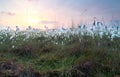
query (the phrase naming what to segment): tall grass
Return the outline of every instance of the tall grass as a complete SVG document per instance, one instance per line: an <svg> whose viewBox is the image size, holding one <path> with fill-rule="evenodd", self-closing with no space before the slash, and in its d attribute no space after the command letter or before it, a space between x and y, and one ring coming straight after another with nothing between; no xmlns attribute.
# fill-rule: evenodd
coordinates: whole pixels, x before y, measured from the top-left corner
<svg viewBox="0 0 120 77"><path fill-rule="evenodd" d="M61 77L72 77L76 76L79 77L81 74L83 77L87 75L86 72L86 66L84 66L84 63L90 62L96 65L94 67L92 64L90 67L87 72L88 72L88 76L86 77L113 77L116 75L120 75L120 49L120 41L119 32L114 33L114 34L108 30L107 32L105 31L99 31L83 29L73 29L72 31L68 30L64 32L55 31L47 32L42 31L38 32L28 31L21 31L17 32L15 31L9 32L5 32L1 31L0 34L0 61L8 60L13 61L15 61L19 63L32 66L41 73L46 75L50 75L53 74L52 77L55 77L56 70L58 75L59 73ZM85 70L83 72L83 66ZM94 68L93 70L92 65ZM53 34L50 33L52 32ZM76 67L77 69L74 68Z"/></svg>

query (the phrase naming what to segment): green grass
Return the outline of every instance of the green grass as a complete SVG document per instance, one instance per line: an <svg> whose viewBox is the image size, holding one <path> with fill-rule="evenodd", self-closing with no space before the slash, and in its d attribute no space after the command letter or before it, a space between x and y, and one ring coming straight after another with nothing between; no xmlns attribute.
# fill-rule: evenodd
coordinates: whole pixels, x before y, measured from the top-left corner
<svg viewBox="0 0 120 77"><path fill-rule="evenodd" d="M14 61L20 64L22 64L26 66L28 65L33 67L35 69L41 73L46 73L50 71L57 71L65 73L65 71L68 71L72 69L72 67L82 64L89 61L99 64L102 67L96 67L96 71L98 71L94 73L94 77L112 77L120 74L120 38L118 37L116 37L112 40L110 39L108 35L103 35L103 39L102 37L101 39L99 35L94 35L94 37L87 35L70 35L70 37L69 38L61 35L62 36L52 37L45 37L44 35L40 36L36 36L33 34L31 34L29 38L26 39L28 40L24 40L26 37L26 35L21 34L23 33L18 33L14 38L10 39L8 38L12 35L7 34L9 35L5 36L4 34L0 35L2 37L4 37L0 40L5 40L0 46L0 61ZM68 76L67 75L64 77L69 77L70 77L71 73L69 73ZM108 72L106 69L106 67L110 69ZM12 46L13 45L16 47L12 48ZM36 37L31 37L34 35ZM80 39L82 41L77 41ZM64 42L64 44L61 43Z"/></svg>

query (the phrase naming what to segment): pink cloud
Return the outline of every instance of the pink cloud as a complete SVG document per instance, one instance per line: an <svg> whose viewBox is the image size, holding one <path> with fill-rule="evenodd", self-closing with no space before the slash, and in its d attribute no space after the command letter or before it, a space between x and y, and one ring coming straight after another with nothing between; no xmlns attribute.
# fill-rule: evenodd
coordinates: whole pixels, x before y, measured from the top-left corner
<svg viewBox="0 0 120 77"><path fill-rule="evenodd" d="M16 15L15 13L2 11L1 10L0 14L13 16Z"/></svg>
<svg viewBox="0 0 120 77"><path fill-rule="evenodd" d="M59 22L55 21L51 21L43 20L45 21L40 21L41 24L55 24Z"/></svg>
<svg viewBox="0 0 120 77"><path fill-rule="evenodd" d="M38 0L27 0L31 2L32 1L40 1Z"/></svg>

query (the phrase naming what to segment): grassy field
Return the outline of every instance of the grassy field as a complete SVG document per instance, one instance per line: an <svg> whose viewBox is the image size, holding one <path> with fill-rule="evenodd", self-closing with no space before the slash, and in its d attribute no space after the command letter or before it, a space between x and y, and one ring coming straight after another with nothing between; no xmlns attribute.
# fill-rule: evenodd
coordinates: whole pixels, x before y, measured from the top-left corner
<svg viewBox="0 0 120 77"><path fill-rule="evenodd" d="M0 35L0 62L9 61L14 62L18 64L23 65L25 68L30 67L39 72L40 75L34 77L120 77L120 37L116 37L112 38L112 34L108 32L104 32L102 36L98 33L94 32L93 33L92 37L89 33L85 32L82 35L80 31L76 34L69 33L62 33L61 35L57 35L51 36L53 35L48 36L45 32L40 32L36 33L32 32L15 32L11 33L9 32L5 33L1 32ZM5 76L8 77L13 77L11 76ZM25 77L29 77L31 76L27 76Z"/></svg>

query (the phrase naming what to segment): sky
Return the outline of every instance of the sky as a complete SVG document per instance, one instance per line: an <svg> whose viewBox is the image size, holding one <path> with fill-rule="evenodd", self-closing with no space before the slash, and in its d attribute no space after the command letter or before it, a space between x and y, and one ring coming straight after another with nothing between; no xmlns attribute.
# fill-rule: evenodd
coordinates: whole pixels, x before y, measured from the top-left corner
<svg viewBox="0 0 120 77"><path fill-rule="evenodd" d="M46 27L51 28L70 27L73 25L76 26L80 24L92 24L93 20L101 21L102 22L107 23L111 21L112 20L120 20L120 0L0 0L0 25L3 26L8 26L13 27L17 26L24 27L31 26L35 28L42 28Z"/></svg>

